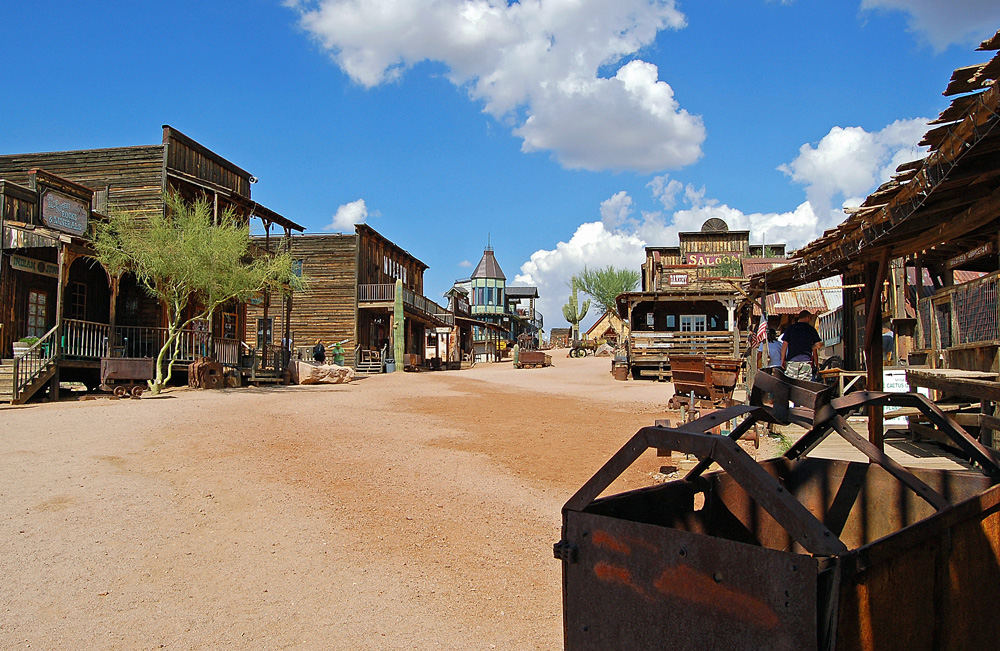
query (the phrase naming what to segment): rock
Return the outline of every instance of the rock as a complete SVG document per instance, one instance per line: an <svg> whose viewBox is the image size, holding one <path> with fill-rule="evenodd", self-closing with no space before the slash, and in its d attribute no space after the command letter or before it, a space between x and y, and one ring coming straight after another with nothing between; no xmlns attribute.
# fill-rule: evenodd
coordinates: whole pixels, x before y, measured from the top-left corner
<svg viewBox="0 0 1000 651"><path fill-rule="evenodd" d="M594 353L595 357L611 357L614 353L614 349L610 345L605 343L599 346Z"/></svg>
<svg viewBox="0 0 1000 651"><path fill-rule="evenodd" d="M341 383L347 383L353 380L355 374L354 369L334 364L316 364L298 360L292 362L289 369L291 373L291 382L304 385L324 383L336 384Z"/></svg>

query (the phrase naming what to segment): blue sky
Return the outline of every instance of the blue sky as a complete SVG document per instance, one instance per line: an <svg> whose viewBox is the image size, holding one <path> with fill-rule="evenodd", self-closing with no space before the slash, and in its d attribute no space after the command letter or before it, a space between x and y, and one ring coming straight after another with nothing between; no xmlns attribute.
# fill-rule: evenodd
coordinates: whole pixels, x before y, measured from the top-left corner
<svg viewBox="0 0 1000 651"><path fill-rule="evenodd" d="M11 3L4 7L5 93L0 102L0 152L11 153L159 143L161 124L169 123L258 176L253 198L316 232L347 229L362 219L428 264L424 293L437 300L455 279L469 275L489 237L509 282L539 285L547 328L560 327L567 279L583 265L639 267L643 245L675 245L677 230L695 230L710 216L797 247L843 219L842 206L862 199L899 164L923 155L914 145L948 100L940 95L954 68L987 60L973 48L1000 26L1000 4L992 0L860 0L848 1L784 0L573 0L301 1L246 0L239 2L98 3L80 2Z"/></svg>

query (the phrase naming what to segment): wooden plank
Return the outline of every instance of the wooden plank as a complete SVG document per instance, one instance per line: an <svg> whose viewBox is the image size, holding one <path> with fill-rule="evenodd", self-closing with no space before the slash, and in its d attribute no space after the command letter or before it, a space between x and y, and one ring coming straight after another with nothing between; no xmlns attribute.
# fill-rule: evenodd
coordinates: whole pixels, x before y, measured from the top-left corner
<svg viewBox="0 0 1000 651"><path fill-rule="evenodd" d="M983 379L975 379L971 377L957 377L954 373L950 374L937 372L918 371L910 370L907 374L907 380L911 386L919 386L937 390L942 392L946 395L963 396L996 402L1000 402L1000 383ZM995 378L997 374L992 374Z"/></svg>

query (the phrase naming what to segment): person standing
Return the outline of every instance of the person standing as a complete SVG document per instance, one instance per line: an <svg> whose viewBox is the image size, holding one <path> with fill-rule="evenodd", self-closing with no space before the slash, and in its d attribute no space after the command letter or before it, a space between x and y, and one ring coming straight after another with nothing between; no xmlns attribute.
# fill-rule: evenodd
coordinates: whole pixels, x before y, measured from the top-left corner
<svg viewBox="0 0 1000 651"><path fill-rule="evenodd" d="M813 371L818 365L818 352L822 344L822 340L817 331L809 322L811 315L807 310L802 310L798 315L796 321L787 328L782 336L782 348L781 359L785 374L789 377L808 381L812 379Z"/></svg>
<svg viewBox="0 0 1000 651"><path fill-rule="evenodd" d="M321 364L325 364L326 354L325 348L321 341L321 340L317 340L313 348L313 359Z"/></svg>
<svg viewBox="0 0 1000 651"><path fill-rule="evenodd" d="M778 338L776 330L772 327L767 329L766 341L762 341L758 347L758 352L763 354L765 345L767 346L768 361L765 367L758 357L758 367L771 368L782 366L782 354L783 342Z"/></svg>

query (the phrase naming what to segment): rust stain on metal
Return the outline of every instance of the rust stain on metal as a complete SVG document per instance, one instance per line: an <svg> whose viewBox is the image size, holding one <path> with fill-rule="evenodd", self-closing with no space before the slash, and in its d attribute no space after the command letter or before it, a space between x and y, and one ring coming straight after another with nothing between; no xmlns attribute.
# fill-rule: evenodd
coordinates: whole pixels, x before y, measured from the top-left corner
<svg viewBox="0 0 1000 651"><path fill-rule="evenodd" d="M751 624L771 630L779 628L780 620L778 614L769 606L758 599L723 585L711 577L688 566L675 566L664 571L654 583L654 587L665 596L686 601L710 608Z"/></svg>
<svg viewBox="0 0 1000 651"><path fill-rule="evenodd" d="M621 584L631 589L643 597L648 599L649 597L645 590L634 581L630 571L626 568L608 563L604 562L599 562L594 565L594 572L597 578L605 582Z"/></svg>
<svg viewBox="0 0 1000 651"><path fill-rule="evenodd" d="M631 555L631 549L628 544L622 541L605 531L598 530L593 533L592 539L595 546L605 548L622 554Z"/></svg>

